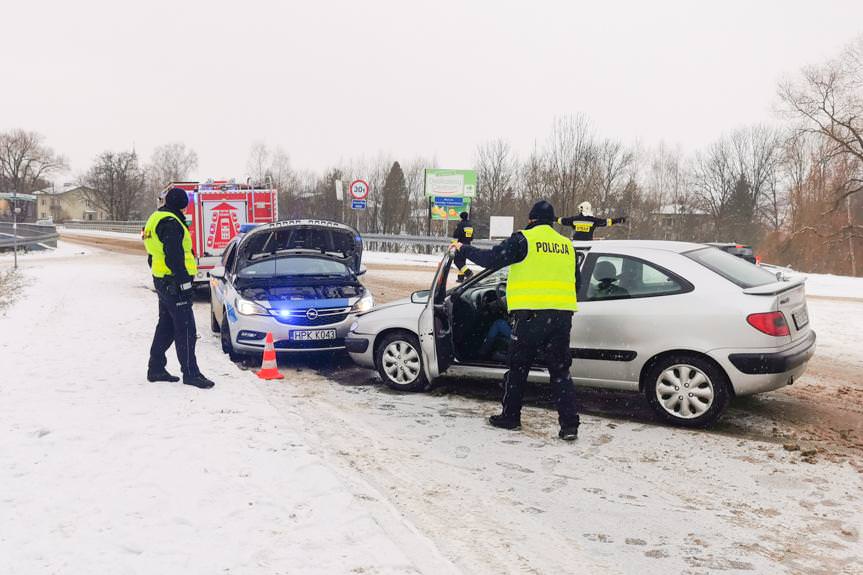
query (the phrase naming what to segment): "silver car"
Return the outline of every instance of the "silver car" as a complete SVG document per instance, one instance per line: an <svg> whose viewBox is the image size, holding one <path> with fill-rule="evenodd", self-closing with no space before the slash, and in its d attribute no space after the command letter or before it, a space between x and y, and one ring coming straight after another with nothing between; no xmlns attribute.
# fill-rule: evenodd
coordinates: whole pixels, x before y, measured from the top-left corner
<svg viewBox="0 0 863 575"><path fill-rule="evenodd" d="M326 351L343 349L346 335L357 314L373 307L373 295L360 283L362 246L361 236L351 226L323 220L291 220L257 227L232 241L222 254L222 265L210 271L212 331L220 333L223 351L236 360L245 354L259 354L264 350L266 334L272 333L276 352Z"/></svg>
<svg viewBox="0 0 863 575"><path fill-rule="evenodd" d="M815 350L815 333L810 329L803 279L789 281L716 248L690 242L634 241L574 242L578 259L578 307L571 334L572 376L577 385L640 392L663 420L687 427L707 426L718 418L732 397L770 391L792 383L801 376ZM504 318L507 269L486 270L458 287L446 289L452 256L448 253L439 265L431 290L414 293L410 299L385 305L359 316L345 344L355 363L375 369L391 388L409 391L421 390L441 375L501 378L505 372L505 337L488 346L490 328ZM541 361L530 373L531 380L549 380Z"/></svg>

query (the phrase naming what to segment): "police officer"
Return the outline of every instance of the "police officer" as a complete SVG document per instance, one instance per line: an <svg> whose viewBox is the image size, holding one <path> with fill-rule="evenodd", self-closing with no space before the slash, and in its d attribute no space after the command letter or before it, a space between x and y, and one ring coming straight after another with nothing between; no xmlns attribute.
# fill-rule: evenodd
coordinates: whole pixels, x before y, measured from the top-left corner
<svg viewBox="0 0 863 575"><path fill-rule="evenodd" d="M557 223L564 226L573 228L573 232L572 239L579 241L591 241L596 227L602 227L625 223L626 217L612 218L602 218L594 217L591 203L584 201L578 207L580 213L576 216L558 218Z"/></svg>
<svg viewBox="0 0 863 575"><path fill-rule="evenodd" d="M469 212L460 212L460 221L455 230L453 235L454 243L459 243L463 245L470 245L472 241L474 233L474 229L469 217ZM466 264L466 260L463 254L457 252L454 258L454 262L458 271L457 282L460 283L471 277L473 273Z"/></svg>
<svg viewBox="0 0 863 575"><path fill-rule="evenodd" d="M559 438L569 441L576 439L579 419L575 388L570 375L571 361L570 336L573 314L577 309L575 277L576 269L576 255L570 240L553 229L555 218L553 206L545 201L539 201L531 208L528 227L487 251L463 244L456 244L457 252L484 268L499 268L509 265L506 295L512 330L508 354L508 371L505 377L501 414L491 416L488 421L492 426L507 429L520 429L523 392L529 370L538 354L542 352L549 373L559 415Z"/></svg>
<svg viewBox="0 0 863 575"><path fill-rule="evenodd" d="M188 204L187 192L179 188L172 188L166 194L163 206L151 215L145 224L142 234L158 298L158 321L151 346L147 377L150 382L161 381L176 382L180 379L166 371L166 352L173 342L183 375L183 383L203 389L212 388L215 384L200 373L195 356L196 329L192 306L193 289L191 281L197 271L196 261L193 253L190 233L185 222L184 210Z"/></svg>

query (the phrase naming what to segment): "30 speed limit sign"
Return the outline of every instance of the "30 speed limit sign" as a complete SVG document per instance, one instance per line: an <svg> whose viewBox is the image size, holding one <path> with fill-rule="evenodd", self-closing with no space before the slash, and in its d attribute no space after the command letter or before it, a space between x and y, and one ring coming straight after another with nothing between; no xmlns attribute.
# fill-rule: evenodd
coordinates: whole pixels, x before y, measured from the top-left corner
<svg viewBox="0 0 863 575"><path fill-rule="evenodd" d="M370 188L367 182L363 180L359 179L354 181L350 184L349 191L352 198L356 200L364 200L368 197Z"/></svg>

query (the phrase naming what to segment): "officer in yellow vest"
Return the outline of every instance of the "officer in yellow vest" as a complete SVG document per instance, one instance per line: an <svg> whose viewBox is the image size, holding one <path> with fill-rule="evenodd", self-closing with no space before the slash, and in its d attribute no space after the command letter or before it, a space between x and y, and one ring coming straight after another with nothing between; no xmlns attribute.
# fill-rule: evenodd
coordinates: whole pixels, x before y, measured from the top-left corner
<svg viewBox="0 0 863 575"><path fill-rule="evenodd" d="M215 384L200 373L195 355L196 329L192 306L192 279L197 272L190 233L186 225L184 211L188 203L187 192L179 188L171 188L164 197L164 205L151 215L145 224L142 234L158 298L158 321L151 346L147 377L150 382L161 381L176 382L180 379L166 371L166 351L174 343L183 376L183 383L203 389L212 388Z"/></svg>
<svg viewBox="0 0 863 575"><path fill-rule="evenodd" d="M576 291L576 255L571 241L553 229L555 218L553 206L545 201L539 201L530 210L528 226L500 244L488 250L458 243L456 251L481 267L495 269L509 266L506 295L512 330L508 355L508 371L505 377L502 413L488 418L492 426L507 429L520 429L523 392L530 368L541 351L548 369L559 415L560 438L569 441L576 440L579 420L576 392L570 374L571 363L570 336L573 314L577 310Z"/></svg>

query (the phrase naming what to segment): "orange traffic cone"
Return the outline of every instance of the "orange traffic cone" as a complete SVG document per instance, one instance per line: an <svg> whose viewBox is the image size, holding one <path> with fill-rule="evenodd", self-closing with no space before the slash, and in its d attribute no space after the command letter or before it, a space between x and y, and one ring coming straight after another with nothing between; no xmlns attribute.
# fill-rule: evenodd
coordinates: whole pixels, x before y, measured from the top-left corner
<svg viewBox="0 0 863 575"><path fill-rule="evenodd" d="M268 331L265 342L265 349L263 355L262 368L255 374L260 378L265 380L282 379L285 377L278 371L274 343L274 339L272 333Z"/></svg>

